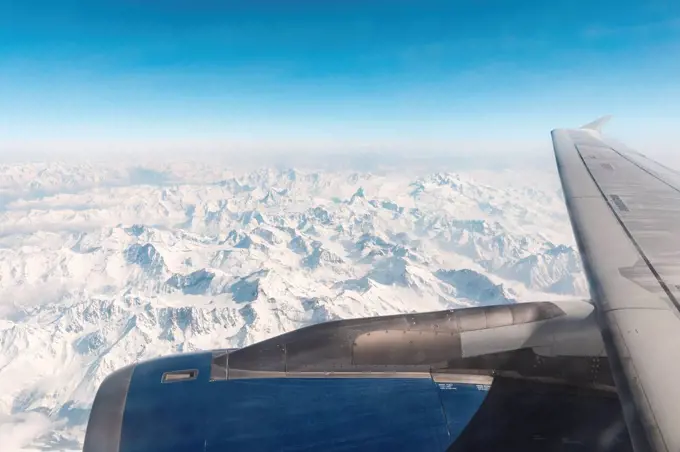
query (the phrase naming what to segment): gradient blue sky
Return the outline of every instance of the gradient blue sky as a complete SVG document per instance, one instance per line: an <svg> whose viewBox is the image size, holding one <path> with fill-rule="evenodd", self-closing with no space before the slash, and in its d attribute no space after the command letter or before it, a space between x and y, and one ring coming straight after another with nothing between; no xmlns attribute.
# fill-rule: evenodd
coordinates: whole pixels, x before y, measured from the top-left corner
<svg viewBox="0 0 680 452"><path fill-rule="evenodd" d="M249 141L388 142L517 140L545 139L551 127L578 125L610 112L617 117L610 130L616 137L637 139L639 133L674 133L680 118L680 3L676 0L617 1L567 0L544 1L485 0L343 0L145 1L141 0L35 1L0 0L0 148L8 150L18 143L80 141Z"/></svg>

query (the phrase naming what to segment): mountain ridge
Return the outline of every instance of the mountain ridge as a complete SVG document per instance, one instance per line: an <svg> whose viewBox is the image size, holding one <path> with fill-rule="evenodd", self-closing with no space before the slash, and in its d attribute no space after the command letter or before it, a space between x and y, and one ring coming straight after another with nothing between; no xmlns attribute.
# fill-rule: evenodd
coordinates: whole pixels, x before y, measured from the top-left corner
<svg viewBox="0 0 680 452"><path fill-rule="evenodd" d="M201 180L195 167L125 168L101 172L93 165L75 169L63 165L50 168L37 186L50 188L50 193L37 197L27 196L13 175L0 177L17 197L0 209L0 387L0 421L9 427L0 431L0 443L11 436L17 448L51 450L76 449L82 445L86 417L97 387L109 372L137 360L201 349L239 347L306 325L329 320L502 303L587 296L587 288L556 178L548 180L535 173L436 173L417 176L399 172L380 174L269 168L239 173L227 168L210 168L211 177Z"/></svg>

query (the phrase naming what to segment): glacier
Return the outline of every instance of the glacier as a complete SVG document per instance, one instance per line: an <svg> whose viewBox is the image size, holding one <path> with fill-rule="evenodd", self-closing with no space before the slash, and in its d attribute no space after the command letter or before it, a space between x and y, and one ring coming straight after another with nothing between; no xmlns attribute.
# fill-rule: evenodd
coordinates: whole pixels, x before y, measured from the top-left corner
<svg viewBox="0 0 680 452"><path fill-rule="evenodd" d="M0 165L0 434L3 450L80 450L89 411L97 387L110 372L129 363L166 354L213 348L241 347L299 327L333 319L537 300L588 298L587 286L555 173L529 169L454 172L382 170L368 171L292 168L235 169L232 162L217 164L164 162L145 165L71 164L50 162Z"/></svg>

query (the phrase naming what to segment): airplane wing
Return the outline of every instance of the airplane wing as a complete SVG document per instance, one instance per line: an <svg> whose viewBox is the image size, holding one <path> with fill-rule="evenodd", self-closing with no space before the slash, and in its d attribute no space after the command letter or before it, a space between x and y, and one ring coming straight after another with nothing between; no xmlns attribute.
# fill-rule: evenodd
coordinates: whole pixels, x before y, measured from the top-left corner
<svg viewBox="0 0 680 452"><path fill-rule="evenodd" d="M596 121L578 129L558 129L551 132L559 172L572 224L584 264L611 368L635 451L679 451L680 446L680 318L680 177L677 173L619 144L606 140L599 131L603 121Z"/></svg>

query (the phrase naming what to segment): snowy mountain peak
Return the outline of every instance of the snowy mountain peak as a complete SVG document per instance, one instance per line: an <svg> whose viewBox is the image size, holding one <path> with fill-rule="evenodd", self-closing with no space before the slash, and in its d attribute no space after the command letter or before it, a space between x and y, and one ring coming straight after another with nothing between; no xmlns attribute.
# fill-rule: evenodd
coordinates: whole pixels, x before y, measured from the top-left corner
<svg viewBox="0 0 680 452"><path fill-rule="evenodd" d="M162 163L159 167L110 169L91 166L45 165L1 166L0 185L9 200L3 205L0 244L0 444L6 445L6 433L32 425L19 447L46 450L80 449L93 393L107 374L129 363L170 353L244 346L306 325L327 320L471 306L587 295L586 285L556 179L541 186L542 174L522 172L509 179L508 173L476 174L389 172L378 174L271 169L239 172L230 166ZM34 178L42 193L25 191Z"/></svg>
<svg viewBox="0 0 680 452"><path fill-rule="evenodd" d="M243 226L247 226L253 224L262 224L267 223L263 214L257 211L251 211L247 211L243 213L240 217L240 224Z"/></svg>
<svg viewBox="0 0 680 452"><path fill-rule="evenodd" d="M308 268L315 269L324 264L341 264L345 261L339 256L327 250L322 247L320 242L315 242L316 246L315 247L313 243L313 250L303 261L303 265Z"/></svg>
<svg viewBox="0 0 680 452"><path fill-rule="evenodd" d="M229 291L233 295L233 300L239 303L242 303L255 301L262 292L260 289L260 283L261 279L267 276L269 272L268 270L262 270L253 273L245 277L240 279L235 283L230 286Z"/></svg>
<svg viewBox="0 0 680 452"><path fill-rule="evenodd" d="M359 187L356 191L351 197L349 201L349 205L354 203L359 199L365 199L365 195L363 187Z"/></svg>
<svg viewBox="0 0 680 452"><path fill-rule="evenodd" d="M166 283L171 288L178 289L187 294L200 294L205 293L210 290L212 281L215 277L215 273L206 269L201 269L186 275L180 275L176 274L169 278Z"/></svg>
<svg viewBox="0 0 680 452"><path fill-rule="evenodd" d="M143 245L133 244L128 247L125 252L125 257L128 263L137 265L147 272L149 275L154 276L162 275L168 271L163 258L161 255L152 244L147 243Z"/></svg>
<svg viewBox="0 0 680 452"><path fill-rule="evenodd" d="M506 291L502 284L494 284L490 278L470 269L463 269L461 270L440 270L435 273L439 279L455 288L457 296L473 300L478 300L482 301L486 304L503 304L515 302Z"/></svg>
<svg viewBox="0 0 680 452"><path fill-rule="evenodd" d="M438 173L433 174L424 180L435 185L444 186L448 186L455 189L460 187L462 183L460 175L456 174L444 173Z"/></svg>
<svg viewBox="0 0 680 452"><path fill-rule="evenodd" d="M287 189L282 190L270 189L267 190L265 195L258 202L267 206L275 206L286 200L285 196L287 192Z"/></svg>
<svg viewBox="0 0 680 452"><path fill-rule="evenodd" d="M297 234L289 243L289 247L294 253L306 255L310 252L310 247L305 239L301 236Z"/></svg>

